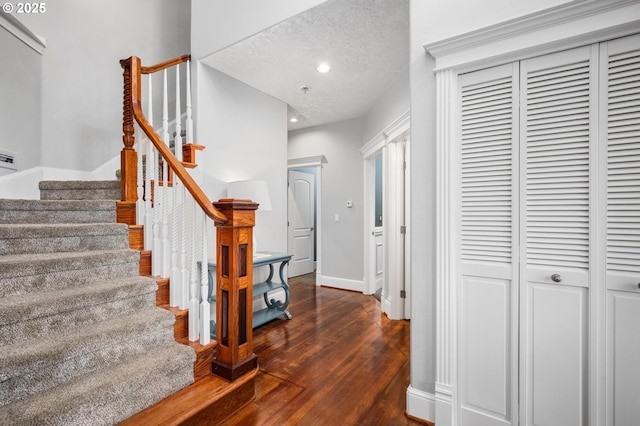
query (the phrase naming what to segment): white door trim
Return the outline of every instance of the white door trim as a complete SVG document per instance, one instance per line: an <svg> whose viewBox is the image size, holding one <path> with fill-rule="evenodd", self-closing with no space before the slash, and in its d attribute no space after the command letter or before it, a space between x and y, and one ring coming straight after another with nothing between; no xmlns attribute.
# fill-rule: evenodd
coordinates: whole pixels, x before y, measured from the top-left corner
<svg viewBox="0 0 640 426"><path fill-rule="evenodd" d="M400 222L408 228L409 224L404 213L409 211L407 207L408 197L403 197L405 205L397 206L390 194L390 188L397 188L399 184L404 184L404 173L399 173L396 163L389 163L398 157L399 142L409 142L410 114L408 110L360 149L363 156L364 166L364 225L364 294L372 294L375 290L375 279L376 273L374 259L375 253L372 249L374 244L372 232L375 228L374 217L370 213L373 209L375 200L374 191L374 158L382 152L383 158L383 199L385 216L383 222L383 246L385 262L384 280L382 296L382 310L392 319L405 319L405 299L400 297L400 290L408 291L411 287L406 284L410 279L410 275L406 268L405 258L410 255L406 249L405 239L400 237ZM404 257L392 255L404 252ZM405 157L406 163L410 158Z"/></svg>
<svg viewBox="0 0 640 426"><path fill-rule="evenodd" d="M319 155L315 156L288 159L288 169L303 168L317 168L316 179L316 203L315 207L316 211L316 227L315 231L316 243L316 286L320 286L322 280L317 278L322 276L322 191L322 166L328 162L324 155Z"/></svg>

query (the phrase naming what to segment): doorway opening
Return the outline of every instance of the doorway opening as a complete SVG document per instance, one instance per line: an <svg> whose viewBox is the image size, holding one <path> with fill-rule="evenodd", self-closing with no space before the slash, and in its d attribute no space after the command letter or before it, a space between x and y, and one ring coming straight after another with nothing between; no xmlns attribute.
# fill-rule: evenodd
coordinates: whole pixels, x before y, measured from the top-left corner
<svg viewBox="0 0 640 426"><path fill-rule="evenodd" d="M361 149L364 163L365 223L364 242L365 276L364 293L374 295L379 291L382 311L391 319L409 319L411 290L409 267L409 219L408 215L410 199L404 194L409 194L409 114L407 113L369 142Z"/></svg>
<svg viewBox="0 0 640 426"><path fill-rule="evenodd" d="M305 158L289 159L288 170L288 252L293 255L288 268L288 277L294 277L312 273L321 274L321 199L322 165L327 162L325 156L318 156ZM315 280L317 286L319 280Z"/></svg>

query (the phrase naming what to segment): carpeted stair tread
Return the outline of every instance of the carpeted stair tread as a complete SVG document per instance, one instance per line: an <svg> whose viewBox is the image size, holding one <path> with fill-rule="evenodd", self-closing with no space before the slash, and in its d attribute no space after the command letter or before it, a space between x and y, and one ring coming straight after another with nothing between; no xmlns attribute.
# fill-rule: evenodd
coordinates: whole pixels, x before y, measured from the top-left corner
<svg viewBox="0 0 640 426"><path fill-rule="evenodd" d="M119 180L44 180L39 182L39 189L42 190L75 189L119 189L121 184Z"/></svg>
<svg viewBox="0 0 640 426"><path fill-rule="evenodd" d="M88 362L84 358L94 356L102 357L102 361L105 361L121 348L127 348L124 354L130 353L133 347L143 347L156 344L174 341L172 327L176 317L164 308L151 307L130 315L119 315L89 326L73 328L36 339L26 340L10 345L0 347L0 389L5 385L7 380L35 370L63 369L74 365L74 360L80 360L80 364Z"/></svg>
<svg viewBox="0 0 640 426"><path fill-rule="evenodd" d="M129 244L129 233L127 225L114 223L106 223L102 224L0 224L0 255L55 252L63 252L127 248Z"/></svg>
<svg viewBox="0 0 640 426"><path fill-rule="evenodd" d="M85 326L119 315L128 314L147 307L155 305L155 294L157 290L157 283L152 278L133 276L107 281L99 281L89 285L33 293L27 296L16 295L0 298L0 346L16 343L21 340L31 339L74 327Z"/></svg>
<svg viewBox="0 0 640 426"><path fill-rule="evenodd" d="M42 253L37 256L28 254L10 255L0 257L0 298L13 294L25 294L32 291L39 291L50 288L62 288L105 279L112 279L129 275L138 275L139 252L134 250L126 249L118 250L98 250L83 252Z"/></svg>
<svg viewBox="0 0 640 426"><path fill-rule="evenodd" d="M120 181L116 180L111 180L107 181L41 181L39 187L42 200L96 200L100 199L109 200L119 200L121 195L121 188Z"/></svg>
<svg viewBox="0 0 640 426"><path fill-rule="evenodd" d="M129 228L116 222L116 201L120 199L120 181L44 181L40 183L41 200L0 200L0 425L114 425L193 383L196 353L193 348L176 342L174 336L175 313L154 306L158 286L154 279L140 276L140 251L129 249Z"/></svg>
<svg viewBox="0 0 640 426"><path fill-rule="evenodd" d="M132 358L106 369L100 370L61 385L50 391L35 394L0 408L0 416L5 426L24 425L54 426L89 425L113 425L125 419L187 386L193 382L192 364L195 359L195 352L187 346L175 343L164 347L154 348L142 356Z"/></svg>
<svg viewBox="0 0 640 426"><path fill-rule="evenodd" d="M0 223L8 224L13 223L113 223L116 219L116 204L114 200L36 200L14 199L0 199Z"/></svg>

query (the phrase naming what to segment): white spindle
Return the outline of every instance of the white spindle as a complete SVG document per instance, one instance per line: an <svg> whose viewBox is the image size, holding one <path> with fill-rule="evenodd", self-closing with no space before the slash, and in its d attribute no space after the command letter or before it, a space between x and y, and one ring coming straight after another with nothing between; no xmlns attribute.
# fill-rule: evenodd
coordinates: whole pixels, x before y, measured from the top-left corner
<svg viewBox="0 0 640 426"><path fill-rule="evenodd" d="M188 320L189 324L189 340L194 341L198 340L199 328L199 310L197 274L196 236L197 218L197 214L198 210L195 205L195 199L192 217L191 253L192 257L191 266L190 289L189 312Z"/></svg>
<svg viewBox="0 0 640 426"><path fill-rule="evenodd" d="M147 143L146 139L143 135L138 126L135 126L135 137L138 146L137 153L137 189L136 212L136 224L140 225L144 225L145 212L144 193L143 156L146 150L145 148Z"/></svg>
<svg viewBox="0 0 640 426"><path fill-rule="evenodd" d="M178 64L176 67L176 73L175 114L175 137L174 146L176 159L182 163L183 158L182 145L182 135L181 137L182 129L181 123L180 96L180 67Z"/></svg>
<svg viewBox="0 0 640 426"><path fill-rule="evenodd" d="M163 159L163 169L162 178L163 182L162 189L162 201L161 205L162 215L162 227L161 234L162 246L161 269L161 276L165 278L170 276L170 254L169 227L169 211L170 203L169 199L170 195L169 186L169 173L167 161ZM163 75L164 86L163 89L163 142L169 147L170 141L168 119L168 100L167 73L165 68Z"/></svg>
<svg viewBox="0 0 640 426"><path fill-rule="evenodd" d="M144 229L144 250L153 250L153 212L151 198L151 188L154 177L154 173L156 165L153 144L148 141L146 148L146 161L145 192L145 198L144 202L145 206Z"/></svg>
<svg viewBox="0 0 640 426"><path fill-rule="evenodd" d="M181 234L179 263L180 271L180 285L181 285L179 306L182 310L188 308L189 296L189 287L190 283L189 278L189 273L187 267L187 201L187 193L186 188L182 185L182 203L180 207L180 213L181 221L180 219ZM195 207L195 200L193 204Z"/></svg>
<svg viewBox="0 0 640 426"><path fill-rule="evenodd" d="M205 345L210 343L210 303L208 300L208 264L207 241L207 216L202 213L202 230L201 235L202 243L201 266L200 271L201 283L200 324L200 344Z"/></svg>
<svg viewBox="0 0 640 426"><path fill-rule="evenodd" d="M146 148L146 169L144 186L145 190L145 208L144 231L144 246L145 250L152 250L152 266L153 264L153 257L155 254L153 251L153 218L151 189L152 183L155 179L155 173L156 165L153 144L149 141L147 141ZM152 127L153 125L153 107L152 84L151 74L148 74L148 120Z"/></svg>
<svg viewBox="0 0 640 426"><path fill-rule="evenodd" d="M153 197L153 220L152 231L153 237L152 260L152 275L156 276L160 276L162 271L161 265L162 257L162 242L161 238L162 218L161 212L162 206L162 195L159 183L160 175L158 172L159 159L159 154L156 156L157 148L151 147L152 157L149 163L150 172L153 177L152 189ZM152 76L153 75L149 74L149 114L148 121L153 127L153 99Z"/></svg>
<svg viewBox="0 0 640 426"><path fill-rule="evenodd" d="M179 267L179 229L179 224L181 219L179 215L181 211L180 203L184 201L181 196L182 192L180 188L182 186L176 176L173 182L173 186L171 190L173 196L172 213L172 228L171 251L171 273L170 284L171 306L178 306L182 298L181 291L183 286L181 280L182 276ZM177 160L182 162L182 150L180 102L180 68L177 64L176 70L175 115L174 153Z"/></svg>
<svg viewBox="0 0 640 426"><path fill-rule="evenodd" d="M171 187L172 197L172 201L171 216L172 220L171 229L171 258L170 281L170 307L178 306L181 299L180 291L182 287L180 281L181 277L178 262L178 221L179 217L178 213L180 200L178 198L177 183L179 179L174 179L172 189Z"/></svg>
<svg viewBox="0 0 640 426"><path fill-rule="evenodd" d="M187 66L186 73L186 120L185 124L186 128L186 139L185 143L193 143L193 124L192 115L191 92L190 69L190 61L185 62Z"/></svg>

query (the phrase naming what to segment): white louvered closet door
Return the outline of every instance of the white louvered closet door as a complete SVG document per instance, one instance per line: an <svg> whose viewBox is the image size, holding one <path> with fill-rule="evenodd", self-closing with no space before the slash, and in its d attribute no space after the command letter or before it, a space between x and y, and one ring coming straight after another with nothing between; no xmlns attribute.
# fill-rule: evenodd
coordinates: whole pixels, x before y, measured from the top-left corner
<svg viewBox="0 0 640 426"><path fill-rule="evenodd" d="M518 244L513 212L518 179L514 172L518 157L517 144L513 143L517 135L517 93L518 67L514 64L489 69L460 76L459 96L461 112L460 157L461 220L460 225L461 272L460 288L459 375L459 401L460 425L517 425L517 303L518 297L514 251Z"/></svg>
<svg viewBox="0 0 640 426"><path fill-rule="evenodd" d="M640 34L602 44L601 56L603 63L601 81L607 95L602 101L602 126L606 133L606 143L601 144L605 151L601 155L604 165L607 194L606 207L606 275L607 301L606 305L607 363L607 425L618 426L638 424L640 417L640 96Z"/></svg>
<svg viewBox="0 0 640 426"><path fill-rule="evenodd" d="M520 379L521 424L545 426L550 425L576 426L588 424L589 368L588 350L589 336L589 295L592 279L590 265L593 254L590 248L593 226L590 199L593 184L591 151L596 148L597 101L597 45L521 61L520 134L521 158L520 165L522 178L520 187L521 229Z"/></svg>

